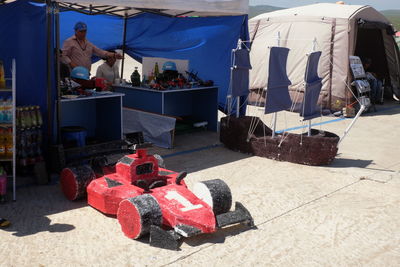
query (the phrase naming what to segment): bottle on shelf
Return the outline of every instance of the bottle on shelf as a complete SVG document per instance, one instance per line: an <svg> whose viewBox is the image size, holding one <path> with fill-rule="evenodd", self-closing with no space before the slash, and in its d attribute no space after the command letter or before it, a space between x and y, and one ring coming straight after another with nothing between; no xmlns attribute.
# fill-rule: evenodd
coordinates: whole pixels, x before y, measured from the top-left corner
<svg viewBox="0 0 400 267"><path fill-rule="evenodd" d="M10 95L4 102L3 117L3 121L6 123L12 123L12 98Z"/></svg>
<svg viewBox="0 0 400 267"><path fill-rule="evenodd" d="M24 119L25 123L25 127L28 128L32 127L32 121L29 111L29 107L27 106L23 108L22 116Z"/></svg>
<svg viewBox="0 0 400 267"><path fill-rule="evenodd" d="M4 203L6 201L6 197L7 179L7 175L3 167L4 166L0 166L0 203Z"/></svg>
<svg viewBox="0 0 400 267"><path fill-rule="evenodd" d="M4 158L6 157L5 150L5 141L4 143L5 136L5 132L6 132L4 127L0 127L0 158Z"/></svg>
<svg viewBox="0 0 400 267"><path fill-rule="evenodd" d="M6 131L4 127L0 127L0 158L2 159L6 158Z"/></svg>
<svg viewBox="0 0 400 267"><path fill-rule="evenodd" d="M132 87L133 86L140 86L141 81L139 72L138 71L138 67L135 67L135 69L131 76Z"/></svg>
<svg viewBox="0 0 400 267"><path fill-rule="evenodd" d="M4 108L4 101L3 97L0 97L0 123L4 123L5 122L4 113L5 115Z"/></svg>
<svg viewBox="0 0 400 267"><path fill-rule="evenodd" d="M6 136L5 141L5 157L8 158L12 158L13 154L13 138L12 127L8 127L5 136Z"/></svg>
<svg viewBox="0 0 400 267"><path fill-rule="evenodd" d="M4 88L6 87L5 78L4 66L2 61L0 59L0 88Z"/></svg>
<svg viewBox="0 0 400 267"><path fill-rule="evenodd" d="M154 72L154 77L156 80L159 75L160 74L159 69L158 62L155 63Z"/></svg>
<svg viewBox="0 0 400 267"><path fill-rule="evenodd" d="M35 106L36 113L37 125L40 126L43 124L42 116L40 110L40 106Z"/></svg>

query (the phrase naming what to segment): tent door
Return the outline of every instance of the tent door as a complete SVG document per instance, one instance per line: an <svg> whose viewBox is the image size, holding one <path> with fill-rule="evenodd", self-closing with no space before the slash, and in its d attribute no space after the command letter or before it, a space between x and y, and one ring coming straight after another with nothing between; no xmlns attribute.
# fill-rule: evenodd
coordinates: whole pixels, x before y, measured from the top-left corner
<svg viewBox="0 0 400 267"><path fill-rule="evenodd" d="M372 61L371 71L377 74L380 79L390 83L390 77L388 68L388 64L386 56L384 43L381 29L358 28L357 36L355 53L354 55L358 56L362 59L366 58L370 58Z"/></svg>

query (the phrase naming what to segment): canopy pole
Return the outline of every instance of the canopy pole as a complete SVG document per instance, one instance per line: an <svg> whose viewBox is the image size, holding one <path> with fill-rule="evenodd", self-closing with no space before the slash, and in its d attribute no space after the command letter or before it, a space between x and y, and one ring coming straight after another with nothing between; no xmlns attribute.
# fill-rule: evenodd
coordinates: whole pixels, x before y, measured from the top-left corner
<svg viewBox="0 0 400 267"><path fill-rule="evenodd" d="M59 5L56 1L56 3L54 3L55 25L55 45L56 45L55 49L56 51L55 56L56 56L55 60L56 78L57 100L56 110L57 118L57 144L61 144L61 129L60 125L61 117L60 111L61 113L60 101L61 97L60 82L61 78L60 77L60 56L61 58L60 51L60 30L59 9Z"/></svg>
<svg viewBox="0 0 400 267"><path fill-rule="evenodd" d="M47 88L46 92L47 104L47 136L48 136L47 140L48 142L52 142L52 132L53 128L52 126L53 122L52 101L52 96L51 92L52 88L52 85L51 80L52 82L51 70L54 66L51 66L51 60L53 53L51 49L52 37L52 4L51 0L46 0L46 10L47 44Z"/></svg>
<svg viewBox="0 0 400 267"><path fill-rule="evenodd" d="M124 71L124 60L125 56L126 42L126 37L127 21L127 14L125 14L124 17L124 29L123 34L122 51L122 56L123 56L121 64L121 79L123 79Z"/></svg>
<svg viewBox="0 0 400 267"><path fill-rule="evenodd" d="M311 52L315 52L316 48L316 38L314 38L312 43ZM308 120L308 134L306 135L311 136L311 120L312 119Z"/></svg>
<svg viewBox="0 0 400 267"><path fill-rule="evenodd" d="M272 138L274 138L276 134L276 126L277 116L277 112L275 112L273 113L273 117L272 124L273 122L272 129L273 127L272 132ZM277 44L277 47L280 47L280 38L281 40L280 32L278 31L276 40Z"/></svg>
<svg viewBox="0 0 400 267"><path fill-rule="evenodd" d="M239 118L240 114L240 96L235 97L237 98L236 114L236 118ZM236 51L237 50L241 49L242 41L240 37L238 40ZM235 68L237 68L236 64L234 67Z"/></svg>

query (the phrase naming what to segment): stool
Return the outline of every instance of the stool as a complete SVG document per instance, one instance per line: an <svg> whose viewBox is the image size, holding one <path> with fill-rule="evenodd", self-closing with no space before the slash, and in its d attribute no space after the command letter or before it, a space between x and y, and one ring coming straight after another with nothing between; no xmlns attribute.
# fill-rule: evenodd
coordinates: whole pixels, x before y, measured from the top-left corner
<svg viewBox="0 0 400 267"><path fill-rule="evenodd" d="M67 147L68 145L71 146L70 144L73 142L77 144L74 146L83 147L86 145L87 130L83 127L79 126L67 126L61 128L62 138L63 145Z"/></svg>

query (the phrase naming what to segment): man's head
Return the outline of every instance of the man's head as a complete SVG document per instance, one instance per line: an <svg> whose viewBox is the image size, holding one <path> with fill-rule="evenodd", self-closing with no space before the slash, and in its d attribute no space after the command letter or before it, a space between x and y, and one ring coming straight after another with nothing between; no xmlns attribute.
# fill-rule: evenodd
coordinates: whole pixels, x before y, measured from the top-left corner
<svg viewBox="0 0 400 267"><path fill-rule="evenodd" d="M74 27L76 37L81 40L85 39L87 30L87 25L83 22L77 22Z"/></svg>

